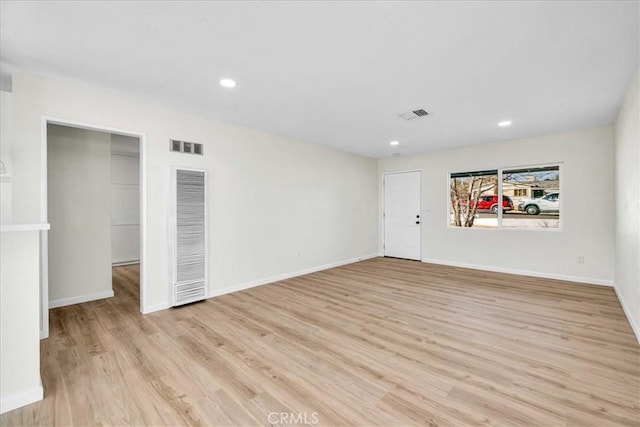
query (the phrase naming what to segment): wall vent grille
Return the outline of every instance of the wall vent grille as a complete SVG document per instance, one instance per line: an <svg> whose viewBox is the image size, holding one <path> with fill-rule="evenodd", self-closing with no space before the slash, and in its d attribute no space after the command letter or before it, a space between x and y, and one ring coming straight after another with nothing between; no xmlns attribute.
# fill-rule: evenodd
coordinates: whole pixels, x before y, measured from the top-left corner
<svg viewBox="0 0 640 427"><path fill-rule="evenodd" d="M197 301L206 298L207 292L207 241L206 234L207 230L206 217L206 175L203 170L175 169L174 174L174 192L172 212L173 220L172 270L173 304L175 306Z"/></svg>
<svg viewBox="0 0 640 427"><path fill-rule="evenodd" d="M197 143L185 141L170 139L170 151L190 154L203 155L203 143Z"/></svg>

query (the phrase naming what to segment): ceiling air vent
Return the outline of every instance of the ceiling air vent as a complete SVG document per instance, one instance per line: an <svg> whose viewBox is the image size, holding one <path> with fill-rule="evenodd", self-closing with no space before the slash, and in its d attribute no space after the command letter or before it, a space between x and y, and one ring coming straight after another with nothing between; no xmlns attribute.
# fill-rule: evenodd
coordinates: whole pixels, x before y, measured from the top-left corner
<svg viewBox="0 0 640 427"><path fill-rule="evenodd" d="M418 109L405 113L399 114L399 118L400 117L406 120L411 120L416 118L425 117L429 115L429 114L426 110L422 109Z"/></svg>

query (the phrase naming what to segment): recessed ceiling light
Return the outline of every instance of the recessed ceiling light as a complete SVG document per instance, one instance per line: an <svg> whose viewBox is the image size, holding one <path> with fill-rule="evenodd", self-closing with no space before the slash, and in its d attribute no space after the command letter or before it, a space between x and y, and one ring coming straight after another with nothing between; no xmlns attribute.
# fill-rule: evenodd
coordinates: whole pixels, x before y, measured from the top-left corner
<svg viewBox="0 0 640 427"><path fill-rule="evenodd" d="M390 144L391 146L395 146L399 145L399 141L391 141Z"/></svg>
<svg viewBox="0 0 640 427"><path fill-rule="evenodd" d="M511 125L513 123L509 120L505 120L498 123L498 126L502 127L506 127Z"/></svg>
<svg viewBox="0 0 640 427"><path fill-rule="evenodd" d="M236 86L236 82L234 80L225 78L220 80L220 85L226 88L232 88Z"/></svg>

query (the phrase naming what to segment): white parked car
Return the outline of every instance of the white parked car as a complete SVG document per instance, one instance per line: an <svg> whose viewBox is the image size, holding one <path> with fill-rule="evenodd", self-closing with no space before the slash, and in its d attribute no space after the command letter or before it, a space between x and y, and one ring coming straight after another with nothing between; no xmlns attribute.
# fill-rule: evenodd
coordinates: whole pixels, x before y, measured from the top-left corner
<svg viewBox="0 0 640 427"><path fill-rule="evenodd" d="M525 212L530 215L537 215L541 213L559 213L560 208L559 205L559 193L555 192L556 193L550 193L542 197L534 199L525 199L520 201L518 206L519 210Z"/></svg>

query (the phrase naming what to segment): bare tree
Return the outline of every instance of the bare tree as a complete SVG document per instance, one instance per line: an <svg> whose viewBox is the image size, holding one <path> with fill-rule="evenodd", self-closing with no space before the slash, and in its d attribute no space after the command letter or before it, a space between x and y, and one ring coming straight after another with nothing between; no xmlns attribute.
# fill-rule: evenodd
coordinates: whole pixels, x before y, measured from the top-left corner
<svg viewBox="0 0 640 427"><path fill-rule="evenodd" d="M465 208L462 204L461 190L460 189L461 184L457 178L453 178L451 181L450 194L451 212L453 216L453 225L457 227L462 226L462 212Z"/></svg>
<svg viewBox="0 0 640 427"><path fill-rule="evenodd" d="M462 179L454 178L451 181L450 194L451 212L453 216L453 225L459 227L473 227L474 221L478 212L478 200L482 194L491 191L495 192L497 188L497 177L489 176L476 176Z"/></svg>

